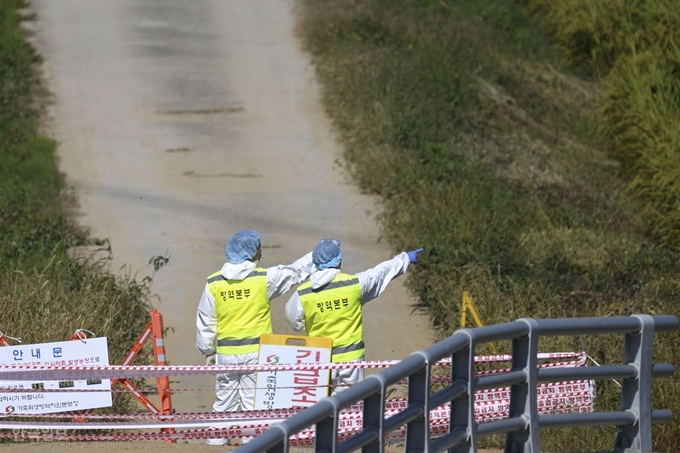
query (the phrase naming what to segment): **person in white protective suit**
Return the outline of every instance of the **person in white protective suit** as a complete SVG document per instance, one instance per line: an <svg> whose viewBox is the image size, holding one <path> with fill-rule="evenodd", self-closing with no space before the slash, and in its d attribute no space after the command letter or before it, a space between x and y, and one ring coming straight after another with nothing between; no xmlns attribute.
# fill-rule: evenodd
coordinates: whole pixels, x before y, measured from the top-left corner
<svg viewBox="0 0 680 453"><path fill-rule="evenodd" d="M409 265L417 262L417 256L423 249L419 249L401 253L390 260L381 263L371 269L352 275L343 273L340 269L342 258L339 240L321 240L312 253L313 261L317 269L310 277L309 281L302 284L287 302L285 309L286 319L296 331L305 331L308 336L329 337L333 339L332 362L364 361L365 349L362 320L362 306L384 292L390 282L404 273ZM356 368L332 370L331 377L332 395L364 379L364 370Z"/></svg>
<svg viewBox="0 0 680 453"><path fill-rule="evenodd" d="M291 264L264 268L258 266L261 255L261 238L255 230L245 230L235 234L226 245L226 261L221 270L208 277L197 311L196 326L196 349L206 357L206 365L253 365L257 364L260 336L273 333L270 310L270 300L282 295L307 278L313 270L312 254L308 253ZM213 412L245 410L254 410L255 372L233 372L216 375L216 401L213 406ZM208 445L224 445L228 443L228 439L208 439Z"/></svg>

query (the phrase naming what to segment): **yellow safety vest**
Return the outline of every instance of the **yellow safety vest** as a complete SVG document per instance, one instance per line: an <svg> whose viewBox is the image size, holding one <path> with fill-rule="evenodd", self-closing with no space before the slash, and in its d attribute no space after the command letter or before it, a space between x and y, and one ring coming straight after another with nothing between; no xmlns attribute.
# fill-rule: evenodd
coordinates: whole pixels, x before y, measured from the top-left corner
<svg viewBox="0 0 680 453"><path fill-rule="evenodd" d="M208 288L215 300L215 312L217 319L217 354L244 354L258 351L261 334L272 334L272 328L270 310L270 302L267 292L267 269L257 268L243 280L229 280L217 272L208 277Z"/></svg>
<svg viewBox="0 0 680 453"><path fill-rule="evenodd" d="M352 361L363 357L365 353L363 334L361 296L361 287L357 276L340 273L331 282L319 289L313 290L310 282L306 282L299 286L297 291L305 314L305 327L308 336L329 337L333 339L332 362Z"/></svg>

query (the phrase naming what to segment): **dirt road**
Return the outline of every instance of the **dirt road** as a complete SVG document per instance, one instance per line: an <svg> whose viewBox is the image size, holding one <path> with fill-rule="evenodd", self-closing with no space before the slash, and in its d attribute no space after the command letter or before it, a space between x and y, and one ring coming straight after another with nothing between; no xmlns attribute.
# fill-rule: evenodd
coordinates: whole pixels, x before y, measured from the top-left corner
<svg viewBox="0 0 680 453"><path fill-rule="evenodd" d="M59 141L60 166L80 196L80 221L95 237L110 238L114 254L111 270L143 276L150 273L149 258L159 255L170 255L170 264L154 276L155 304L172 330L165 341L170 364L200 364L203 358L194 350L194 320L196 307L207 275L222 267L225 241L237 230L253 227L263 235L263 266L286 263L311 250L320 238L331 237L341 239L344 253L343 270L357 272L393 256L376 223L376 199L359 193L336 164L342 154L322 110L312 68L294 36L293 2L288 0L232 1L138 0L94 1L84 0L32 0L32 8L37 14L34 42L45 58L45 77L54 96L49 133ZM408 293L398 281L384 295L365 307L365 332L369 359L403 358L414 350L432 344L428 319L412 312ZM211 377L172 379L174 389L205 389L172 394L177 412L210 410L213 399ZM282 315L286 297L273 301L274 330L278 333L292 333ZM96 326L75 326L98 332Z"/></svg>

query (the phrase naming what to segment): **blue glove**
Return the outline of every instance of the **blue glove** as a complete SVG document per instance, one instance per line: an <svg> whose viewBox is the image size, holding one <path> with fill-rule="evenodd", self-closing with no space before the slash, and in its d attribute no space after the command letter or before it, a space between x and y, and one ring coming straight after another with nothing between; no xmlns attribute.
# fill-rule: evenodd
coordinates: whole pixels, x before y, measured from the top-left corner
<svg viewBox="0 0 680 453"><path fill-rule="evenodd" d="M422 252L425 249L421 248L420 248L415 250L407 252L408 257L411 264L413 264L417 263L417 258L418 254Z"/></svg>

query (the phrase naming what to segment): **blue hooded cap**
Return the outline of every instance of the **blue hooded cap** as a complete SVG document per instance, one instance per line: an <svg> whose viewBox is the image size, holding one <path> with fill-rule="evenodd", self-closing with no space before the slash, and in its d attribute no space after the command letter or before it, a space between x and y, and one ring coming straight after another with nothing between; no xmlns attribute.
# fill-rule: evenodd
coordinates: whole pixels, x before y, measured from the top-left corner
<svg viewBox="0 0 680 453"><path fill-rule="evenodd" d="M320 241L318 245L314 249L312 255L313 262L319 270L331 268L339 268L342 258L342 254L340 250L340 243L336 240L325 239Z"/></svg>
<svg viewBox="0 0 680 453"><path fill-rule="evenodd" d="M228 262L234 264L239 264L251 259L257 254L257 250L261 247L261 241L260 234L253 230L245 230L236 233L228 242L225 249L226 257Z"/></svg>

